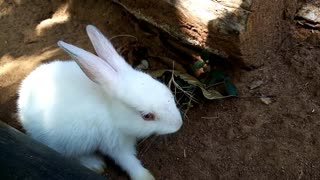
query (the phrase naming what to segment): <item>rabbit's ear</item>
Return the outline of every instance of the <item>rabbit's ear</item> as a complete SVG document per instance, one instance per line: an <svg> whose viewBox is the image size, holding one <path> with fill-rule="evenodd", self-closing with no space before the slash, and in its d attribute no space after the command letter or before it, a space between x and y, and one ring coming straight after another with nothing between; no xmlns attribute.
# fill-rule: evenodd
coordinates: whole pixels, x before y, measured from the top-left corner
<svg viewBox="0 0 320 180"><path fill-rule="evenodd" d="M92 25L88 25L86 28L87 33L95 50L99 57L106 61L109 64L117 71L121 71L126 69L126 68L130 67L125 61L117 52L111 43L96 27Z"/></svg>
<svg viewBox="0 0 320 180"><path fill-rule="evenodd" d="M91 53L84 50L73 45L66 43L62 41L59 41L57 45L61 48L74 58L74 59L88 78L92 80L94 82L103 85L105 84L110 85L114 85L115 82L118 76L118 74L109 64L105 62L100 58Z"/></svg>

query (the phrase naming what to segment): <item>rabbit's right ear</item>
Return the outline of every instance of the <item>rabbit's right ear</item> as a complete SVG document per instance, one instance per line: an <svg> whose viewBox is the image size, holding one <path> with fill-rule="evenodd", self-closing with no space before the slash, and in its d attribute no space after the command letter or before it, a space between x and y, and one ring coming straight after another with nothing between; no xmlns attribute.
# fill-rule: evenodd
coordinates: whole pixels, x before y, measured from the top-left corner
<svg viewBox="0 0 320 180"><path fill-rule="evenodd" d="M107 63L100 58L91 53L84 50L73 45L66 43L62 41L59 41L57 45L61 48L74 58L74 59L88 78L92 80L92 81L101 85L107 85L110 87L114 86L118 78L118 73Z"/></svg>
<svg viewBox="0 0 320 180"><path fill-rule="evenodd" d="M88 35L95 50L99 57L100 57L104 60L117 71L123 71L128 69L126 68L131 68L131 66L120 56L111 43L95 26L91 25L87 25L86 30Z"/></svg>

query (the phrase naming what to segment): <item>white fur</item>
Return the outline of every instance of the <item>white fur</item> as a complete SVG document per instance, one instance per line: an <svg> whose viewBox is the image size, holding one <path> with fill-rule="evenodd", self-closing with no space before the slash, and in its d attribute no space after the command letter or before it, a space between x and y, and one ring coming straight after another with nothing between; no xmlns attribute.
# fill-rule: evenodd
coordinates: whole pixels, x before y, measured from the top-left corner
<svg viewBox="0 0 320 180"><path fill-rule="evenodd" d="M91 169L99 172L103 170L104 162L93 154L98 151L113 158L118 165L128 172L131 178L135 180L144 180L154 179L150 172L144 168L136 157L135 143L137 139L149 136L153 134L166 134L175 132L180 129L182 122L181 116L176 106L173 95L167 87L144 73L131 68L116 51L108 40L94 26L88 25L87 32L98 56L92 54L74 46L60 41L58 45L72 56L75 61L54 61L48 64L41 65L28 75L23 81L19 92L18 111L22 125L30 136L68 157L77 158L84 165ZM141 117L141 112L146 113L153 112L157 118L153 121L146 121Z"/></svg>

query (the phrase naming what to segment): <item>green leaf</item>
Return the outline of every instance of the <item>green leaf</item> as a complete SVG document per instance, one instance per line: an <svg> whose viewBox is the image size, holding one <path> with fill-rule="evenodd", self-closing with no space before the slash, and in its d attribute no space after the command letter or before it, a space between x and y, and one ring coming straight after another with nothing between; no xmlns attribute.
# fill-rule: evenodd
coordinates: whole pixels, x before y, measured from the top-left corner
<svg viewBox="0 0 320 180"><path fill-rule="evenodd" d="M209 100L225 98L224 96L223 96L218 92L212 89L207 90L204 86L199 80L192 76L188 74L179 72L180 71L166 70L158 70L150 72L149 73L152 77L157 78L161 76L166 72L170 72L173 73L174 76L179 77L183 80L189 84L200 88L205 98L209 99Z"/></svg>
<svg viewBox="0 0 320 180"><path fill-rule="evenodd" d="M176 73L176 75L177 75L182 79L188 83L195 86L200 88L201 89L204 96L206 98L210 100L214 99L218 99L223 97L220 93L214 90L206 90L202 83L199 80L188 74Z"/></svg>
<svg viewBox="0 0 320 180"><path fill-rule="evenodd" d="M237 90L235 86L231 81L229 77L226 77L224 80L224 82L225 88L229 96L237 96Z"/></svg>
<svg viewBox="0 0 320 180"><path fill-rule="evenodd" d="M206 62L200 61L196 61L191 68L193 72L194 71L195 71L203 67L205 63Z"/></svg>

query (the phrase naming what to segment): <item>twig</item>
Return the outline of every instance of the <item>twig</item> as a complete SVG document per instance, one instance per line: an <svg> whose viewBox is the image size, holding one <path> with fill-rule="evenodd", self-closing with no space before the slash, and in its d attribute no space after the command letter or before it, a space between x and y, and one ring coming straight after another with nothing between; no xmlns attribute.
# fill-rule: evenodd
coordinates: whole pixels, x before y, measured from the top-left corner
<svg viewBox="0 0 320 180"><path fill-rule="evenodd" d="M278 96L274 95L270 95L268 96L236 96L237 98L242 99L246 99L249 98L247 99L252 98L275 98Z"/></svg>
<svg viewBox="0 0 320 180"><path fill-rule="evenodd" d="M220 117L218 117L200 117L203 119L216 119Z"/></svg>
<svg viewBox="0 0 320 180"><path fill-rule="evenodd" d="M205 88L209 88L225 83L223 82L218 82L220 83L216 83L208 86Z"/></svg>
<svg viewBox="0 0 320 180"><path fill-rule="evenodd" d="M138 41L138 38L132 35L124 34L126 35L118 35L114 36L109 39L110 41L116 38L123 37L129 37L137 39L135 40Z"/></svg>

